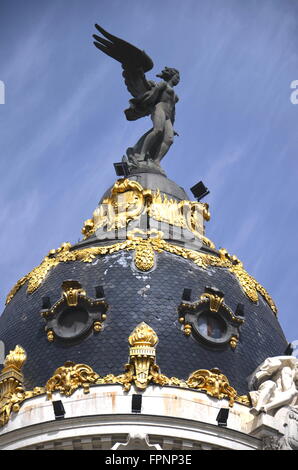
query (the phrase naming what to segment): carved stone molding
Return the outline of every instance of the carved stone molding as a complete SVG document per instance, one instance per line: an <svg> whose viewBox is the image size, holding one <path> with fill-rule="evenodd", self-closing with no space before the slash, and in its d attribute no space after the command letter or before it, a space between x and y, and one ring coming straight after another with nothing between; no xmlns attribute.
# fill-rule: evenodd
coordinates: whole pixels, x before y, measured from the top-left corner
<svg viewBox="0 0 298 470"><path fill-rule="evenodd" d="M298 408L294 407L289 407L288 414L287 412L286 420L284 425L285 429L285 441L289 448L293 450L298 450Z"/></svg>
<svg viewBox="0 0 298 470"><path fill-rule="evenodd" d="M149 442L148 435L147 435L143 433L130 433L128 437L128 439L126 443L117 443L113 446L111 450L162 450L161 446L158 444L150 444Z"/></svg>
<svg viewBox="0 0 298 470"><path fill-rule="evenodd" d="M281 442L281 438L277 436L271 435L270 435L262 438L262 450L281 450L281 446L282 446Z"/></svg>

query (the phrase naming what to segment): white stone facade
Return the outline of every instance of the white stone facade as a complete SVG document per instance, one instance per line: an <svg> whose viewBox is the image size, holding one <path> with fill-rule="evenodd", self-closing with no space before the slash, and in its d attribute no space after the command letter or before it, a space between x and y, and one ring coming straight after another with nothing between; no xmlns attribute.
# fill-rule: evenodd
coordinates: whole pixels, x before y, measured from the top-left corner
<svg viewBox="0 0 298 470"><path fill-rule="evenodd" d="M132 393L140 393L133 389L126 394L120 385L99 385L90 388L90 393L85 394L81 388L69 397L62 396L56 391L53 395L53 400L62 400L65 410L65 419L55 420L52 402L44 396L35 397L24 402L18 413L12 413L10 421L0 430L0 446L1 450L26 449L126 449L169 450L167 449L196 450L226 449L247 450L262 449L264 436L259 428L263 429L260 418L252 415L249 407L236 403L230 410L226 428L218 426L216 419L220 408L228 408L228 401L215 399L201 392L172 387L149 386L142 394L142 404L141 413L132 413ZM271 424L271 435L282 437L282 433Z"/></svg>
<svg viewBox="0 0 298 470"><path fill-rule="evenodd" d="M27 449L62 450L139 450L218 450L222 449L245 450L278 449L298 449L298 411L291 407L281 408L274 417L264 413L255 416L247 406L237 403L230 408L226 399L218 400L202 392L173 387L149 386L142 394L142 407L140 413L132 413L132 395L139 392L133 388L127 394L120 385L98 385L90 388L90 392L85 395L81 388L69 397L61 396L57 391L53 395L53 400L62 400L65 410L65 419L55 420L52 402L43 395L25 401L17 413L12 413L10 420L0 431L0 450ZM221 408L229 408L229 414L226 427L218 426L216 418Z"/></svg>

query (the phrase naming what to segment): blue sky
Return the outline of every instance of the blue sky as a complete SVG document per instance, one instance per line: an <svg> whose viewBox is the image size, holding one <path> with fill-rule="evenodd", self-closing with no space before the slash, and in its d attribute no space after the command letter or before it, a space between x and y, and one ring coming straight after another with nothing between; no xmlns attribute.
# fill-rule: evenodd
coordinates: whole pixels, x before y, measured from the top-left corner
<svg viewBox="0 0 298 470"><path fill-rule="evenodd" d="M152 79L165 65L180 69L181 81L177 88L179 98L175 127L180 135L162 163L168 176L187 190L201 179L211 191L205 200L211 206L211 220L207 225L207 236L243 261L245 267L271 294L279 309L279 319L289 341L298 339L297 255L295 245L297 239L298 107L290 102L291 82L298 79L298 0L158 0L25 0L0 0L0 78L6 85L6 104L0 105L1 233L1 311L7 293L17 280L39 263L48 251L66 241L74 243L80 238L83 221L90 217L102 194L115 180L113 165L150 125L148 118L128 123L123 113L130 97L122 81L120 64L101 54L92 44L95 22L146 51L153 59L156 68L147 76Z"/></svg>

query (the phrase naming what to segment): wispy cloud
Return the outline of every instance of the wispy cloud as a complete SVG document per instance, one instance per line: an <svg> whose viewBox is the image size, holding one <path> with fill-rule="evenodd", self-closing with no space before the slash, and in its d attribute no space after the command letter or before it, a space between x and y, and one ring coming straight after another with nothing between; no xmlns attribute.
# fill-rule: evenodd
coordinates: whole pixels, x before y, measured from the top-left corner
<svg viewBox="0 0 298 470"><path fill-rule="evenodd" d="M14 281L38 263L48 250L67 240L75 241L79 237L82 221L90 216L103 192L112 184L115 177L112 166L151 124L149 119L128 123L122 113L130 96L122 81L120 64L93 49L91 37L94 22L99 21L114 33L137 44L153 57L155 69L147 75L151 78L164 65L181 68L181 81L177 89L180 100L177 106L177 129L180 134L163 163L171 178L187 188L202 179L211 192L206 201L211 203L211 220L207 225L207 236L237 255L272 293L276 290L283 318L290 317L292 323L283 322L288 332L293 331L293 321L298 326L292 307L298 300L294 274L290 268L284 269L286 259L296 264L291 245L297 237L297 106L291 105L289 84L297 77L297 5L291 1L278 2L271 0L244 2L237 0L190 0L183 2L176 0L148 3L131 0L128 8L123 8L120 0L101 0L77 1L53 0L46 6L34 0L18 2L18 19L13 10L13 1L3 0L7 7L7 16L2 18L0 34L5 53L1 55L1 79L6 82L7 104L0 107L1 131L0 137L1 205L1 240L5 250L2 260L1 294L3 299Z"/></svg>

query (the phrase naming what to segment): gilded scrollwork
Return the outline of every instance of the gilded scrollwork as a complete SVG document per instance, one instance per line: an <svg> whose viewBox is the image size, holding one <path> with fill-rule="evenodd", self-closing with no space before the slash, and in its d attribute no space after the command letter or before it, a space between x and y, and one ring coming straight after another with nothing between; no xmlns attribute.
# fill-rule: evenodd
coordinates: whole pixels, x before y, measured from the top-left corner
<svg viewBox="0 0 298 470"><path fill-rule="evenodd" d="M277 308L274 302L264 287L259 284L256 280L245 271L242 264L236 256L232 256L224 249L219 250L219 256L204 253L182 247L168 242L162 239L162 235L150 236L150 238L145 239L140 236L133 235L125 241L111 245L105 246L95 246L74 250L69 243L64 243L61 247L56 250L52 250L44 259L41 264L21 279L18 282L9 293L6 300L8 304L18 290L28 281L27 292L30 293L34 292L41 284L50 270L62 262L77 261L88 263L92 262L98 256L106 255L125 250L128 251L134 250L139 253L134 259L139 270L147 271L154 266L153 254L164 251L182 257L191 261L201 268L205 269L210 266L214 267L225 268L230 272L235 275L244 292L252 302L257 302L260 293L275 314L277 314Z"/></svg>
<svg viewBox="0 0 298 470"><path fill-rule="evenodd" d="M111 191L110 197L104 199L97 209L94 211L92 219L88 219L84 224L82 231L85 239L90 237L92 235L101 227L106 227L107 231L115 230L126 227L129 222L140 217L142 213L146 212L148 204L150 204L152 198L152 194L150 190L146 190L137 182L126 178L122 178L115 183Z"/></svg>
<svg viewBox="0 0 298 470"><path fill-rule="evenodd" d="M30 391L25 391L21 370L26 359L26 352L18 345L6 358L3 369L0 375L0 426L4 426L9 420L12 413L17 413L25 400L40 395L46 395L48 399L52 399L55 392L65 396L70 396L79 389L83 389L83 393L89 393L91 385L120 384L127 393L133 384L137 389L144 390L151 384L162 386L172 386L201 391L217 399L228 399L230 406L237 402L250 406L250 399L246 396L239 396L236 391L229 383L228 378L217 369L205 370L201 369L194 372L185 381L175 377L168 377L161 373L160 369L156 362L156 346L158 342L158 337L155 331L143 321L133 331L128 339L130 346L129 363L125 365L125 372L119 375L109 374L105 376L101 376L88 365L84 364L77 364L68 360L64 365L57 368L52 376L43 387L36 387Z"/></svg>
<svg viewBox="0 0 298 470"><path fill-rule="evenodd" d="M107 317L106 313L108 309L108 303L102 298L92 298L88 296L85 290L77 280L66 280L61 284L62 292L61 297L52 305L48 305L47 308L43 308L40 313L46 323L45 330L48 341L52 342L57 339L61 341L66 341L76 339L83 338L85 333L93 329L94 332L100 332L103 328L103 323ZM80 312L80 308L84 312L82 318L75 326L71 325L74 312Z"/></svg>
<svg viewBox="0 0 298 470"><path fill-rule="evenodd" d="M204 293L200 295L200 300L195 302L183 301L179 305L177 310L178 316L178 320L182 325L182 330L186 336L193 335L197 340L202 341L210 346L217 347L225 347L228 343L233 351L237 347L239 340L239 330L241 325L245 321L244 316L240 315L234 314L230 307L225 303L224 294L215 288L206 286ZM208 332L209 328L208 323L212 318L222 322L222 327L218 327L221 333L214 339ZM206 314L208 319L206 321Z"/></svg>
<svg viewBox="0 0 298 470"><path fill-rule="evenodd" d="M1 397L0 402L0 426L4 426L9 420L13 412L16 413L20 410L22 403L26 400L33 397L44 394L45 392L44 388L40 387L36 387L31 391L25 391L23 387L16 387L11 393L8 393Z"/></svg>
<svg viewBox="0 0 298 470"><path fill-rule="evenodd" d="M225 398L229 400L230 408L234 405L235 401L246 405L250 407L250 402L249 398L245 395L239 396L236 390L231 386L227 377L223 374L216 368L209 370L203 370L201 369L194 372L190 375L186 382L187 386L191 388L203 391L214 398L221 399Z"/></svg>
<svg viewBox="0 0 298 470"><path fill-rule="evenodd" d="M92 235L100 228L105 227L107 231L116 230L126 227L131 221L140 218L141 215L146 214L151 218L157 221L167 223L174 226L186 229L193 233L195 237L199 238L202 243L214 249L216 247L211 240L204 236L204 227L203 220L209 221L210 217L209 207L207 203L202 203L193 201L169 199L166 195L161 195L159 189L155 192L143 188L138 182L124 178L117 181L113 187L109 197L104 199L94 212L92 218L85 221L82 231L85 239L89 238Z"/></svg>
<svg viewBox="0 0 298 470"><path fill-rule="evenodd" d="M179 201L174 199L170 199L165 195L161 195L159 191L158 191L152 195L152 200L148 208L148 212L149 216L158 221L167 223L171 225L187 229L191 232L206 245L214 249L215 249L214 243L206 237L204 235L204 227L203 220L210 221L210 215L208 203L203 203L185 200Z"/></svg>
<svg viewBox="0 0 298 470"><path fill-rule="evenodd" d="M209 395L218 399L228 398L230 406L234 406L233 405L238 395L235 389L231 387L228 380L226 376L217 369L213 369L209 370L198 370L192 373L189 377L186 383L187 383L188 387L205 391Z"/></svg>
<svg viewBox="0 0 298 470"><path fill-rule="evenodd" d="M90 366L83 364L76 364L72 361L68 361L65 365L60 367L55 371L53 376L48 380L45 387L48 398L52 399L52 393L56 391L60 392L60 394L68 396L72 395L79 387L84 389L84 393L89 393L89 388L91 384L95 384L99 377L93 370Z"/></svg>
<svg viewBox="0 0 298 470"><path fill-rule="evenodd" d="M224 296L222 297L209 293L204 292L200 297L200 301L189 303L191 302L185 303L182 302L178 308L179 318L180 323L184 323L185 319L182 315L189 310L196 310L203 304L209 304L210 311L214 312L218 312L221 307L224 307L225 312L230 316L230 318L233 322L241 324L244 323L244 318L234 315L233 311L224 303Z"/></svg>
<svg viewBox="0 0 298 470"><path fill-rule="evenodd" d="M75 261L76 257L70 254L71 243L63 243L59 248L55 250L51 250L39 266L38 266L25 276L20 279L12 289L9 293L6 299L6 303L9 303L19 289L27 282L28 282L27 290L28 294L34 292L40 285L43 281L50 270L62 262L71 261Z"/></svg>
<svg viewBox="0 0 298 470"><path fill-rule="evenodd" d="M224 248L219 250L221 260L225 263L225 260L228 260L229 264L228 269L235 275L247 296L254 302L258 301L258 293L260 293L275 314L277 314L277 308L273 300L264 287L259 284L254 278L245 271L243 264L235 255L231 256Z"/></svg>

